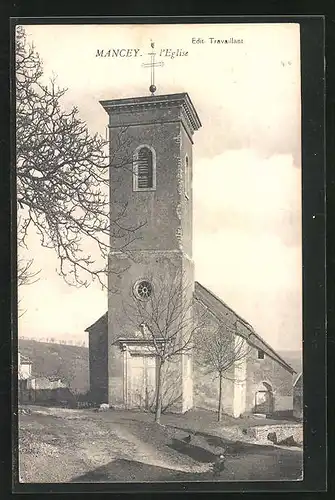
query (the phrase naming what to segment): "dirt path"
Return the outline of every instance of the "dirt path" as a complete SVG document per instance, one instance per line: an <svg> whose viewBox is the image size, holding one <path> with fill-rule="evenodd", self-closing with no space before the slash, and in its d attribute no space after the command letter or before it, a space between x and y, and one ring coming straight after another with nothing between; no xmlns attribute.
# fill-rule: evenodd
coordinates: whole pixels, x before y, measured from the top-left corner
<svg viewBox="0 0 335 500"><path fill-rule="evenodd" d="M93 422L99 428L100 438L93 441L86 439L80 443L80 450L85 453L88 460L94 461L96 466L105 465L113 459L123 459L135 461L154 466L184 472L192 472L199 473L209 468L198 464L191 459L182 460L184 465L180 464L180 457L174 457L172 450L170 453L159 450L154 446L143 441L119 423L113 423L111 427L103 421ZM113 451L110 450L111 443L113 443Z"/></svg>
<svg viewBox="0 0 335 500"><path fill-rule="evenodd" d="M104 421L100 416L92 414L88 415L80 410L52 409L37 410L31 415L21 415L20 420L20 442L21 448L19 465L22 482L65 482L69 481L74 477L105 465L115 460L124 460L140 462L144 464L182 472L192 472L197 473L208 470L208 466L200 464L188 457L180 458L178 453L168 449L163 451L150 444L146 443L120 423Z"/></svg>
<svg viewBox="0 0 335 500"><path fill-rule="evenodd" d="M202 433L192 434L192 444L180 448L180 444L189 431L173 420L170 425L163 418L164 425L160 426L154 423L151 415L116 412L95 413L90 411L34 407L31 415L20 415L20 473L22 482L81 482L181 480L213 480L208 468L215 458L224 440L214 435ZM293 480L299 478L302 461L302 453L296 450L282 450L269 446L258 446L231 441L228 447L227 467L220 480L276 480L280 479Z"/></svg>

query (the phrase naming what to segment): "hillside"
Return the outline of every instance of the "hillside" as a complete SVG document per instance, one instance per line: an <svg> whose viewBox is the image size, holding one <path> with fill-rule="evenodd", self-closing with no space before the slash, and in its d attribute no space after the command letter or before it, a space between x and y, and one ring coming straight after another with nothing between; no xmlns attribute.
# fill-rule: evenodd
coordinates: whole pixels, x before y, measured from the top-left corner
<svg viewBox="0 0 335 500"><path fill-rule="evenodd" d="M89 390L89 353L87 347L48 343L25 339L19 339L19 347L21 354L28 357L32 362L32 373L36 376L59 376L72 390L83 393ZM286 350L284 351L278 351L278 354L299 373L302 369L302 351L296 351Z"/></svg>
<svg viewBox="0 0 335 500"><path fill-rule="evenodd" d="M19 338L19 349L21 354L29 358L32 363L32 372L33 376L58 376L74 391L83 393L89 389L89 356L87 347L69 345L55 344Z"/></svg>

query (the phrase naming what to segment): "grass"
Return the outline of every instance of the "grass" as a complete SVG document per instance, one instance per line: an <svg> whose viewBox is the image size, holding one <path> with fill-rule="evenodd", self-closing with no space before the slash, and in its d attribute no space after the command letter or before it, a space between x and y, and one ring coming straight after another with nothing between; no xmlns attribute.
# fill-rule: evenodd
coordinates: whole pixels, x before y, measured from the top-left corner
<svg viewBox="0 0 335 500"><path fill-rule="evenodd" d="M287 450L269 446L261 446L237 441L220 432L214 413L202 411L192 411L185 415L163 415L161 425L155 423L151 414L126 411L109 411L96 413L91 410L70 410L53 408L31 407L32 411L31 415L20 415L19 428L19 440L20 448L19 461L21 482L61 482L158 481L213 480L210 466L221 451L226 448L227 460L227 468L221 475L220 480L284 479L289 480L296 479L300 474L302 459L302 453L296 450ZM183 440L190 432L192 437L190 444L186 445Z"/></svg>

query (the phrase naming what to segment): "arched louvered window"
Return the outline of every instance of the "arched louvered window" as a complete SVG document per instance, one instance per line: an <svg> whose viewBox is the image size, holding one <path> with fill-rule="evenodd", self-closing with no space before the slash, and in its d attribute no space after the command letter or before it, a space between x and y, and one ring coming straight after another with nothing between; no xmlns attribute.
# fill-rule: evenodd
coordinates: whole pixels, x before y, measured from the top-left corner
<svg viewBox="0 0 335 500"><path fill-rule="evenodd" d="M147 145L141 145L136 149L134 154L133 175L133 191L142 191L155 190L156 186L156 156L155 152L153 148Z"/></svg>

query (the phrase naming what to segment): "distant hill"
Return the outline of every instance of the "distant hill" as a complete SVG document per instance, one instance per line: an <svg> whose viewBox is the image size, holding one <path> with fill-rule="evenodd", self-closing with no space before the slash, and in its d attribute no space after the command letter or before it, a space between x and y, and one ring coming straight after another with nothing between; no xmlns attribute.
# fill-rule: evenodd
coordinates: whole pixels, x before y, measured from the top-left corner
<svg viewBox="0 0 335 500"><path fill-rule="evenodd" d="M280 356L299 374L302 370L302 350L285 350L281 351L277 351Z"/></svg>
<svg viewBox="0 0 335 500"><path fill-rule="evenodd" d="M32 374L37 377L42 376L50 377L51 376L58 376L74 391L82 393L86 392L89 388L89 353L87 347L42 342L20 338L19 341L19 350L21 354L29 358L32 363Z"/></svg>
<svg viewBox="0 0 335 500"><path fill-rule="evenodd" d="M87 347L40 342L35 340L21 339L19 341L19 349L21 354L28 357L32 362L32 374L36 376L58 376L74 391L83 393L89 390L89 352ZM276 352L298 373L302 371L302 351L286 350Z"/></svg>

